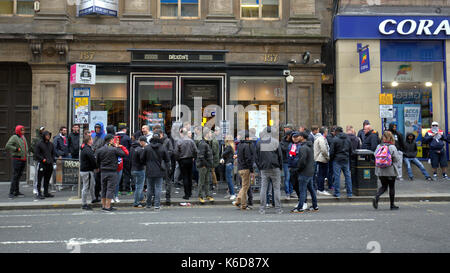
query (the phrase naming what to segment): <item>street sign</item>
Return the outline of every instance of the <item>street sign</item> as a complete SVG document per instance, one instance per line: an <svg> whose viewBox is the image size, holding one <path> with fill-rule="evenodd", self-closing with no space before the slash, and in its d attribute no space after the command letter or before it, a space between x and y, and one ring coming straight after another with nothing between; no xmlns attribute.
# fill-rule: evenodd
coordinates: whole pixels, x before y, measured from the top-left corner
<svg viewBox="0 0 450 273"><path fill-rule="evenodd" d="M90 118L90 88L73 88L73 123L76 124L89 124Z"/></svg>
<svg viewBox="0 0 450 273"><path fill-rule="evenodd" d="M359 63L360 73L364 73L365 72L370 71L370 61L369 52L369 48L367 45L365 48L361 48L361 44L358 44L359 58Z"/></svg>
<svg viewBox="0 0 450 273"><path fill-rule="evenodd" d="M394 112L393 105L380 105L380 118L393 118L394 114Z"/></svg>
<svg viewBox="0 0 450 273"><path fill-rule="evenodd" d="M77 63L78 64L73 64L70 69L70 84L84 84L95 85L96 81L96 65L85 64L81 64Z"/></svg>
<svg viewBox="0 0 450 273"><path fill-rule="evenodd" d="M382 93L384 94L379 94L379 104L382 105L392 105L393 103L393 94L392 94Z"/></svg>

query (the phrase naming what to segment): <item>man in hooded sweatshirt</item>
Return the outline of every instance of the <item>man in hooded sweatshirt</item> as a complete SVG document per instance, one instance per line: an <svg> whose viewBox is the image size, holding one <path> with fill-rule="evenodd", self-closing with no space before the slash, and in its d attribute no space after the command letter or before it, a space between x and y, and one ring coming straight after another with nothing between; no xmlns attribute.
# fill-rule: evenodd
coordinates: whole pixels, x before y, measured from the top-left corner
<svg viewBox="0 0 450 273"><path fill-rule="evenodd" d="M403 180L402 175L403 153L404 147L404 142L403 135L399 132L397 130L397 125L393 123L389 123L389 130L393 135L395 141L395 145L397 149L399 158L399 160L395 165L398 171L398 180L402 181Z"/></svg>
<svg viewBox="0 0 450 273"><path fill-rule="evenodd" d="M415 139L415 135L412 133L408 133L406 137L406 140L404 144L404 148L403 159L406 165L408 174L410 180L414 180L414 179L411 167L411 162L415 164L421 171L425 177L427 181L432 181L431 177L426 170L421 162L416 158L417 154L418 151L417 146Z"/></svg>
<svg viewBox="0 0 450 273"><path fill-rule="evenodd" d="M99 149L104 146L104 140L106 133L105 135L104 124L101 122L97 122L94 127L94 131L91 135L93 139L93 143L92 148L94 153ZM97 203L101 201L100 199L101 183L101 174L100 169L96 169L99 170L94 172L95 182L95 195L96 199L91 202L93 203Z"/></svg>
<svg viewBox="0 0 450 273"><path fill-rule="evenodd" d="M19 190L19 181L26 166L27 160L28 145L24 135L25 133L25 128L21 125L17 125L15 129L15 134L10 137L5 147L5 149L11 153L12 161L13 175L11 181L10 191L8 197L11 199L15 197L25 197Z"/></svg>
<svg viewBox="0 0 450 273"><path fill-rule="evenodd" d="M43 136L41 141L35 148L35 157L38 162L38 171L37 192L36 199L44 199L44 197L55 197L47 191L49 187L49 183L53 170L53 164L57 155L54 146L50 140L52 135L48 131L44 131ZM44 179L44 194L42 197L41 190L41 182L43 177Z"/></svg>
<svg viewBox="0 0 450 273"><path fill-rule="evenodd" d="M342 127L337 127L335 133L336 131L336 136L330 146L330 160L334 161L333 169L334 167L334 196L339 199L340 195L340 181L341 169L344 174L347 196L348 197L352 197L352 183L349 163L350 157L353 152L352 145L347 135L343 131Z"/></svg>

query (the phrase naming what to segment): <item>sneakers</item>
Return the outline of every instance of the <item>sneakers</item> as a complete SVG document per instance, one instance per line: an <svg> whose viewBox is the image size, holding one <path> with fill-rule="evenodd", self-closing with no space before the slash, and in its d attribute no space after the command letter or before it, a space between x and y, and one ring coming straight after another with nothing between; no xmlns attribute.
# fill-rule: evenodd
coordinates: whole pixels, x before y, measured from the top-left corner
<svg viewBox="0 0 450 273"><path fill-rule="evenodd" d="M85 210L91 211L92 209L92 207L86 204L87 205L82 205L82 209Z"/></svg>
<svg viewBox="0 0 450 273"><path fill-rule="evenodd" d="M268 202L266 205L266 208L270 208L271 206Z"/></svg>
<svg viewBox="0 0 450 273"><path fill-rule="evenodd" d="M115 197L114 200L115 203L120 203L120 199L117 197Z"/></svg>
<svg viewBox="0 0 450 273"><path fill-rule="evenodd" d="M26 196L22 193L20 192L16 192L18 193L14 194L16 198L17 197L22 198Z"/></svg>
<svg viewBox="0 0 450 273"><path fill-rule="evenodd" d="M443 174L443 179L448 179L448 175L447 174Z"/></svg>
<svg viewBox="0 0 450 273"><path fill-rule="evenodd" d="M241 206L239 205L241 204L237 203L237 201L233 201L232 204L233 205L239 207Z"/></svg>
<svg viewBox="0 0 450 273"><path fill-rule="evenodd" d="M403 177L398 177L397 179L400 181L404 181Z"/></svg>
<svg viewBox="0 0 450 273"><path fill-rule="evenodd" d="M113 212L117 210L118 209L116 209L112 207L108 208L102 208L102 211L105 212Z"/></svg>
<svg viewBox="0 0 450 273"><path fill-rule="evenodd" d="M304 203L302 209L302 210L306 210L308 207L307 203Z"/></svg>
<svg viewBox="0 0 450 273"><path fill-rule="evenodd" d="M287 195L286 198L286 200L290 200L291 196L290 198L290 195Z"/></svg>
<svg viewBox="0 0 450 273"><path fill-rule="evenodd" d="M374 209L378 209L378 199L377 198L373 198L372 202L373 204Z"/></svg>
<svg viewBox="0 0 450 273"><path fill-rule="evenodd" d="M427 177L426 180L427 181L432 181L432 178L431 177Z"/></svg>
<svg viewBox="0 0 450 273"><path fill-rule="evenodd" d="M12 199L16 196L13 194L9 194L8 197L10 199Z"/></svg>
<svg viewBox="0 0 450 273"><path fill-rule="evenodd" d="M209 201L214 201L214 198L210 197L212 196L208 196L205 198Z"/></svg>
<svg viewBox="0 0 450 273"><path fill-rule="evenodd" d="M325 191L319 191L318 189L317 193L321 195L331 196L329 195L332 195L328 192L324 190Z"/></svg>
<svg viewBox="0 0 450 273"><path fill-rule="evenodd" d="M433 175L433 180L437 180L437 174L435 172Z"/></svg>
<svg viewBox="0 0 450 273"><path fill-rule="evenodd" d="M292 213L304 213L304 210L302 209L295 208L290 211Z"/></svg>
<svg viewBox="0 0 450 273"><path fill-rule="evenodd" d="M160 207L155 207L154 210L154 212L160 212Z"/></svg>
<svg viewBox="0 0 450 273"><path fill-rule="evenodd" d="M39 200L45 199L45 197L38 193L39 194L35 194L34 197L36 201Z"/></svg>
<svg viewBox="0 0 450 273"><path fill-rule="evenodd" d="M397 210L400 208L398 206L392 205L391 205L390 209L393 210Z"/></svg>
<svg viewBox="0 0 450 273"><path fill-rule="evenodd" d="M310 208L309 206L309 211L318 212L319 210L319 208L317 207L314 208L312 205Z"/></svg>
<svg viewBox="0 0 450 273"><path fill-rule="evenodd" d="M135 208L142 208L146 205L144 205L140 203L141 204L135 205L132 206Z"/></svg>
<svg viewBox="0 0 450 273"><path fill-rule="evenodd" d="M43 195L45 196L43 197L50 198L54 197L55 196L49 193L48 193Z"/></svg>
<svg viewBox="0 0 450 273"><path fill-rule="evenodd" d="M231 195L229 199L231 200L235 200L236 199L236 195Z"/></svg>
<svg viewBox="0 0 450 273"><path fill-rule="evenodd" d="M199 197L199 202L202 204L206 203L205 202L205 200L201 197Z"/></svg>

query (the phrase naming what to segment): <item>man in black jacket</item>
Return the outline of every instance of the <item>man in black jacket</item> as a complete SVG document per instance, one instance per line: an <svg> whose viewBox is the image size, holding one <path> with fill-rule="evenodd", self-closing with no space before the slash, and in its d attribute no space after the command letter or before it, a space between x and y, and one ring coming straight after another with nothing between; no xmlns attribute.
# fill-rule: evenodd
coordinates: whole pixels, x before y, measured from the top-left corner
<svg viewBox="0 0 450 273"><path fill-rule="evenodd" d="M146 208L152 208L152 203L154 200L154 210L159 212L160 206L160 194L161 194L163 178L165 177L166 173L166 168L170 168L170 159L168 153L163 145L163 134L161 130L157 130L153 132L153 136L151 140L149 145L145 146L144 150L141 154L141 161L146 163L147 190L150 192L147 196L147 204Z"/></svg>
<svg viewBox="0 0 450 273"><path fill-rule="evenodd" d="M290 201L291 195L292 193L293 195L293 186L291 182L290 181L290 174L288 161L287 156L288 151L289 153L289 146L291 142L291 135L293 131L288 129L289 130L285 130L285 134L282 139L280 143L281 148L282 152L283 160L284 183L284 187L286 195L286 199Z"/></svg>
<svg viewBox="0 0 450 273"><path fill-rule="evenodd" d="M210 175L213 164L213 153L211 147L207 141L211 139L211 133L209 128L204 127L203 132L202 139L197 141L197 151L196 166L198 170L199 174L198 189L198 195L200 203L205 203L204 197L209 201L214 201L210 194L210 188L208 176Z"/></svg>
<svg viewBox="0 0 450 273"><path fill-rule="evenodd" d="M352 185L350 169L349 163L350 157L353 153L352 149L352 145L347 135L343 131L342 127L336 127L336 136L330 146L330 159L334 161L334 196L338 198L340 197L340 178L341 170L343 171L345 178L346 189L347 193L347 197L352 197Z"/></svg>
<svg viewBox="0 0 450 273"><path fill-rule="evenodd" d="M237 148L238 172L241 178L242 186L239 192L238 196L235 201L232 202L233 205L240 207L241 210L245 210L249 209L247 205L247 193L250 188L250 179L254 179L254 172L253 168L254 160L254 154L255 154L253 141L250 138L249 132L245 131L244 135L246 140L241 140Z"/></svg>
<svg viewBox="0 0 450 273"><path fill-rule="evenodd" d="M366 149L375 152L376 149L380 141L379 142L378 132L372 129L371 125L369 124L364 127L365 137L364 135L364 140L362 145L362 149Z"/></svg>
<svg viewBox="0 0 450 273"><path fill-rule="evenodd" d="M132 191L131 186L131 169L130 158L131 157L127 156L123 158L123 168L122 183L120 188L122 192L122 195L124 195L127 191L129 195L133 194L130 192ZM127 127L124 125L119 125L119 130L116 134L117 137L119 137L119 142L121 145L126 147L128 151L130 151L131 145L132 142L130 137L127 134Z"/></svg>
<svg viewBox="0 0 450 273"><path fill-rule="evenodd" d="M397 149L399 157L399 160L395 163L394 164L395 168L397 168L398 174L399 174L397 178L401 181L403 180L402 175L403 154L404 146L404 142L403 135L399 132L397 130L397 125L393 123L389 123L389 130L393 135L395 141L395 145Z"/></svg>
<svg viewBox="0 0 450 273"><path fill-rule="evenodd" d="M71 158L76 159L80 158L79 157L80 135L80 127L78 124L74 124L72 127L72 131L69 135L68 138L68 142L69 152L71 156Z"/></svg>
<svg viewBox="0 0 450 273"><path fill-rule="evenodd" d="M148 143L147 144L147 139L145 136L141 136L132 142L130 154L131 164L131 172L135 187L133 207L142 207L146 205L140 202L144 199L143 191L145 178L145 167L146 163L141 161L140 157L142 152L143 152L145 147Z"/></svg>
<svg viewBox="0 0 450 273"><path fill-rule="evenodd" d="M363 128L362 129L358 131L357 137L360 138L362 144L363 142L364 144L365 135L366 133L364 129L366 125L370 125L370 122L368 120L364 120L363 124Z"/></svg>
<svg viewBox="0 0 450 273"><path fill-rule="evenodd" d="M421 171L425 177L426 181L432 181L431 177L420 161L416 158L417 154L418 151L417 146L415 139L415 135L412 133L408 133L406 136L406 140L404 144L404 150L403 159L405 163L407 168L407 172L410 180L414 180L414 179L411 167L411 162L415 164Z"/></svg>
<svg viewBox="0 0 450 273"><path fill-rule="evenodd" d="M308 140L309 134L305 132L300 132L299 136L300 140L300 157L298 163L298 167L297 171L298 175L300 194L299 202L295 208L290 211L296 213L304 213L303 204L305 203L307 192L308 191L310 192L312 199L312 206L309 210L318 211L318 207L316 193L313 187L314 163L314 157L313 146L312 142Z"/></svg>
<svg viewBox="0 0 450 273"><path fill-rule="evenodd" d="M102 211L109 212L116 210L116 209L111 207L111 200L114 196L114 193L117 181L117 169L118 157L122 157L127 156L128 152L125 147L114 141L114 135L109 134L104 137L105 145L96 151L96 159L97 165L100 169L101 175L101 185Z"/></svg>
<svg viewBox="0 0 450 273"><path fill-rule="evenodd" d="M45 130L42 135L42 139L40 143L35 147L35 157L38 164L38 170L37 193L35 196L36 199L43 199L46 197L55 197L47 191L49 187L49 183L53 170L53 165L55 162L56 155L54 145L50 141L51 137L51 133ZM42 196L41 191L41 182L43 177L44 179L44 196Z"/></svg>
<svg viewBox="0 0 450 273"><path fill-rule="evenodd" d="M280 197L281 170L283 166L283 158L281 148L279 142L271 136L271 128L267 127L260 135L261 139L256 145L256 154L255 159L257 166L261 173L261 177L260 206L259 214L265 214L265 210L267 199L266 197L269 180L271 180L274 192L274 200L276 212L280 215L282 213Z"/></svg>
<svg viewBox="0 0 450 273"><path fill-rule="evenodd" d="M92 137L90 135L86 135L83 139L83 143L81 148L80 163L80 177L83 185L81 197L82 201L82 209L87 210L92 210L91 206L87 205L87 196L89 191L91 197L91 201L95 200L95 184L94 171L97 167L94 153L92 149L93 141Z"/></svg>
<svg viewBox="0 0 450 273"><path fill-rule="evenodd" d="M57 157L61 159L62 158L70 158L69 151L69 147L67 137L67 128L64 126L62 126L59 131L59 133L54 139L54 146Z"/></svg>
<svg viewBox="0 0 450 273"><path fill-rule="evenodd" d="M193 162L197 155L197 149L195 144L193 140L188 136L188 132L189 132L187 128L182 128L180 134L181 138L177 141L176 146L174 153L179 163L181 174L183 181L185 195L182 198L188 201L192 194L192 176Z"/></svg>

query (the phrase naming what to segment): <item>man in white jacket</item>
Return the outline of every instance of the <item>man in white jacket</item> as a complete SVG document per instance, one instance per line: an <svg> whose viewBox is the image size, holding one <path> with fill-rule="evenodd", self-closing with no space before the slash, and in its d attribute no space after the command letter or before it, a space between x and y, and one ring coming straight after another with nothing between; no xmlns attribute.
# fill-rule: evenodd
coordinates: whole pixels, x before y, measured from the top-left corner
<svg viewBox="0 0 450 273"><path fill-rule="evenodd" d="M317 174L318 192L316 193L324 195L332 195L324 190L324 181L327 175L328 170L329 152L329 146L326 137L328 131L326 127L320 127L319 132L315 135L314 148L314 159L316 162L318 169Z"/></svg>

